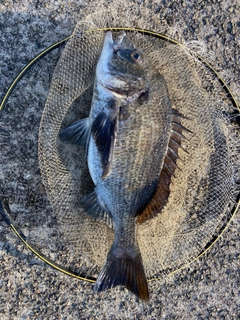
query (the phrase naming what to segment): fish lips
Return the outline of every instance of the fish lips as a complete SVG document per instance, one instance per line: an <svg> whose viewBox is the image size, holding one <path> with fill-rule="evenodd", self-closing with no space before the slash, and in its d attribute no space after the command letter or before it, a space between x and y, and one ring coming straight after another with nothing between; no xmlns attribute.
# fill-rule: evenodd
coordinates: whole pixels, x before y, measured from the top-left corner
<svg viewBox="0 0 240 320"><path fill-rule="evenodd" d="M103 47L107 47L110 48L110 46L113 50L115 52L119 51L119 50L122 46L123 43L126 38L126 33L123 31L119 32L115 39L113 39L113 36L111 31L108 31L106 34Z"/></svg>
<svg viewBox="0 0 240 320"><path fill-rule="evenodd" d="M122 46L123 39L126 37L126 33L123 31L119 33L117 37L113 40L113 49L115 52L119 51L119 50Z"/></svg>

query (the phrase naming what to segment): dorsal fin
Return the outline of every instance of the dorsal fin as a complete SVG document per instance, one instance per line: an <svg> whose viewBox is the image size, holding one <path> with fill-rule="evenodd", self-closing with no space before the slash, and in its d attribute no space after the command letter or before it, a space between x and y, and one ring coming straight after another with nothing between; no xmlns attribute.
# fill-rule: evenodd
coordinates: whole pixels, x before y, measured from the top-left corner
<svg viewBox="0 0 240 320"><path fill-rule="evenodd" d="M170 188L171 180L174 175L175 169L178 168L177 164L177 160L180 159L178 153L178 149L181 148L186 152L188 151L181 147L181 143L182 139L186 139L182 132L184 131L191 132L181 124L181 118L187 118L176 110L172 108L172 113L171 132L169 140L167 152L163 162L163 166L160 175L159 181L157 187L153 196L149 203L142 213L137 216L136 221L139 225L146 221L157 216L158 213L160 213L164 206L167 204L170 192Z"/></svg>

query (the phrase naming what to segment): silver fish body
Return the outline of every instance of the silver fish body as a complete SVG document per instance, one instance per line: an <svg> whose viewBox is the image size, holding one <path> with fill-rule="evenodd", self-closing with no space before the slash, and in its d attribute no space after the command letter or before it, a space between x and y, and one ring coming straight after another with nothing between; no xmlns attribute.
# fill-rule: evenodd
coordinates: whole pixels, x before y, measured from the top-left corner
<svg viewBox="0 0 240 320"><path fill-rule="evenodd" d="M101 54L97 65L91 109L89 117L78 122L65 129L61 133L61 138L77 143L86 145L88 165L91 176L96 189L84 199L84 206L88 214L113 226L114 230L114 241L108 255L107 260L99 275L95 285L95 291L101 291L119 285L123 285L143 300L149 300L147 281L135 233L136 217L140 215L151 199L157 186L160 174L167 151L171 128L171 106L165 81L158 71L153 68L143 53L133 46L125 33L120 33L114 41L109 31L105 38Z"/></svg>

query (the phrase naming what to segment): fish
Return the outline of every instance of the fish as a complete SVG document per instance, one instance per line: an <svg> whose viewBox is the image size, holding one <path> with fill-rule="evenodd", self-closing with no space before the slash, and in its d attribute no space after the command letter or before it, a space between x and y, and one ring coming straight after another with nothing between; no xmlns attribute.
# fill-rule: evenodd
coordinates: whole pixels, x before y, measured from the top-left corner
<svg viewBox="0 0 240 320"><path fill-rule="evenodd" d="M180 136L183 129L176 119L182 116L172 108L167 86L164 78L151 62L146 54L134 45L125 32L120 32L114 35L110 30L105 36L96 68L91 107L89 116L74 123L64 129L60 133L60 138L65 141L85 147L89 171L94 184L94 190L84 197L82 202L86 214L105 223L114 230L114 239L105 263L100 272L94 286L94 291L99 292L118 286L123 286L136 295L140 300L149 301L149 291L147 278L136 236L137 220L141 221L141 215L144 211L143 222L153 217L146 209L149 203L154 201L159 195L159 180L165 169L176 165L177 151L174 147L169 148L173 135ZM162 184L169 186L169 178L165 181L162 177ZM175 124L175 128L173 133L173 119ZM166 163L167 158L171 163Z"/></svg>

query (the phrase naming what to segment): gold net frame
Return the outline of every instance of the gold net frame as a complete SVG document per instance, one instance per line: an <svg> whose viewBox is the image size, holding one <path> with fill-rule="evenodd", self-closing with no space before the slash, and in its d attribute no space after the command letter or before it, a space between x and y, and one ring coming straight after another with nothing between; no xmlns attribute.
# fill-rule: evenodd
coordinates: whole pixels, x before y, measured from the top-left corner
<svg viewBox="0 0 240 320"><path fill-rule="evenodd" d="M239 111L239 107L233 95L228 87L224 81L220 76L217 71L212 68L208 62L198 54L195 53L177 41L159 33L147 30L135 28L130 28L118 27L116 28L101 28L86 30L85 33L91 33L95 31L105 31L109 30L116 31L122 30L149 35L151 36L155 36L175 44L187 51L193 56L194 56L199 60L212 71L230 96L233 104ZM11 213L6 199L2 198L3 207L1 211L5 219L8 224L28 248L41 259L50 265L58 270L76 278L87 281L94 282L93 278L75 274L61 266L52 261L36 249L28 242L26 238L20 230L16 227L14 222L11 217ZM36 61L58 46L58 45L71 39L73 37L69 37L57 43L50 47L45 50L29 63L22 71L14 81L7 92L1 104L0 109L3 110L3 108L16 83L19 81L24 74L33 64ZM168 273L170 275L184 268L204 254L207 251L216 243L223 233L228 227L239 208L240 202L238 201L231 214L230 218L225 226L221 231L214 241L209 245L202 252L189 262L181 266L175 270ZM152 279L157 279L153 277Z"/></svg>

